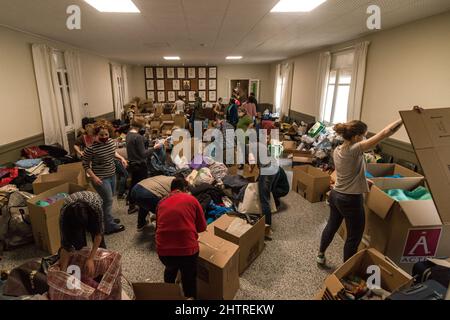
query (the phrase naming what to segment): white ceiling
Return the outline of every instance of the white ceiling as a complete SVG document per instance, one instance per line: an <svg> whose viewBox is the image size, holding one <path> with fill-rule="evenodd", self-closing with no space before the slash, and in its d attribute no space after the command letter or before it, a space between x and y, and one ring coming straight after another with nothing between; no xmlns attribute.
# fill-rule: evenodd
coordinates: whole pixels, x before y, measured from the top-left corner
<svg viewBox="0 0 450 320"><path fill-rule="evenodd" d="M142 14L128 14L100 13L81 0L0 0L0 23L79 47L113 59L135 64L164 64L163 55L180 55L184 64L224 64L226 55L244 55L243 63L262 63L280 60L320 47L350 40L369 33L366 27L367 7L372 4L378 4L382 10L382 28L387 29L403 24L450 10L450 0L329 0L311 13L269 13L278 0L133 0ZM82 29L70 31L66 27L66 8L72 4L77 4L81 7L82 17Z"/></svg>

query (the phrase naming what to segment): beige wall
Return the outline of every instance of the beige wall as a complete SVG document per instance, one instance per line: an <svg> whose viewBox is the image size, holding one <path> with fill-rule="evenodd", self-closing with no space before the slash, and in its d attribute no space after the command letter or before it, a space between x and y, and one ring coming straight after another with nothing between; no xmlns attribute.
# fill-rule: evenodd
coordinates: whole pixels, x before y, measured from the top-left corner
<svg viewBox="0 0 450 320"><path fill-rule="evenodd" d="M329 48L326 50L335 50L355 42L366 40L371 42L368 54L366 75L362 113L362 120L368 124L370 131L377 132L399 117L399 111L407 109L415 105L420 105L426 108L443 107L450 107L450 12L415 22L389 30L378 32L364 38ZM291 59L295 61L294 84L292 98L292 110L315 116L319 115L318 107L315 102L317 74L320 50ZM410 142L406 132L403 128L393 138L403 141Z"/></svg>
<svg viewBox="0 0 450 320"><path fill-rule="evenodd" d="M0 56L0 83L1 111L2 119L8 119L8 121L3 121L0 127L0 146L43 133L41 115L31 50L31 43L45 43L59 49L68 49L66 45L2 27L0 27L0 41L1 45ZM81 102L90 104L88 111L91 116L96 116L108 113L113 111L112 92L108 59L88 53L82 51L81 58L85 95Z"/></svg>
<svg viewBox="0 0 450 320"><path fill-rule="evenodd" d="M274 81L274 74L275 72L270 64L257 64L253 65L219 65L218 70L217 97L230 98L229 85L229 80L234 79L260 79L260 97L259 102L264 103L273 103ZM144 67L137 66L132 69L132 75L130 76L131 82L129 85L130 89L130 97L138 96L142 98L145 97L145 90Z"/></svg>

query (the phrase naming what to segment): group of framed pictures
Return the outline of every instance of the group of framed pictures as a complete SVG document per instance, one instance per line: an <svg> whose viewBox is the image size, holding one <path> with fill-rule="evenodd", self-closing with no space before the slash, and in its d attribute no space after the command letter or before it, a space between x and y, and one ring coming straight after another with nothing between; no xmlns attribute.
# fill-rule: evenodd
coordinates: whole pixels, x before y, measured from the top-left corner
<svg viewBox="0 0 450 320"><path fill-rule="evenodd" d="M204 102L209 101L214 103L217 99L217 67L145 67L145 75L147 98L159 103L170 102L175 102L179 96L187 97L189 102L195 102L195 97L194 95L197 90L200 96Z"/></svg>

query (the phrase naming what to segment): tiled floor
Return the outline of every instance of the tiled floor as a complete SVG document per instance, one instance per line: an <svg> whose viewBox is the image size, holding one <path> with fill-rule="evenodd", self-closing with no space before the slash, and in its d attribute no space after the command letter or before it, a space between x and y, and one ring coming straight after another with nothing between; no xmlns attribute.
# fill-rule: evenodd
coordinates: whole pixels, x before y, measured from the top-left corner
<svg viewBox="0 0 450 320"><path fill-rule="evenodd" d="M272 241L266 243L266 247L263 252L241 277L240 288L235 299L311 299L320 288L324 280L331 270L322 270L317 267L315 259L318 248L320 236L326 222L328 211L325 203L311 204L295 193L292 192L282 200L284 209L273 217L274 236ZM108 248L122 253L123 274L129 281L146 281L159 282L163 280L163 267L156 254L152 227L138 234L135 229L137 215L127 215L125 206L123 201L115 202L115 213L127 227L126 232L106 237ZM45 252L36 249L33 244L10 252L5 252L3 258L0 262L0 269L9 269L31 258L46 256ZM338 235L326 255L332 268L341 264L343 243Z"/></svg>

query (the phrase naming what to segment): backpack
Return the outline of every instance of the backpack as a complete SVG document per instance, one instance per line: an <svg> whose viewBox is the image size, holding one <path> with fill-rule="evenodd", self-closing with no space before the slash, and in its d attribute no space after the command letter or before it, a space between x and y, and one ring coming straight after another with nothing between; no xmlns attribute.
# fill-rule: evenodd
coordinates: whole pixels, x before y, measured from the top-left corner
<svg viewBox="0 0 450 320"><path fill-rule="evenodd" d="M34 242L27 204L27 200L35 196L27 192L15 191L9 195L8 203L1 208L0 221L0 249L4 249L7 250L19 246Z"/></svg>

